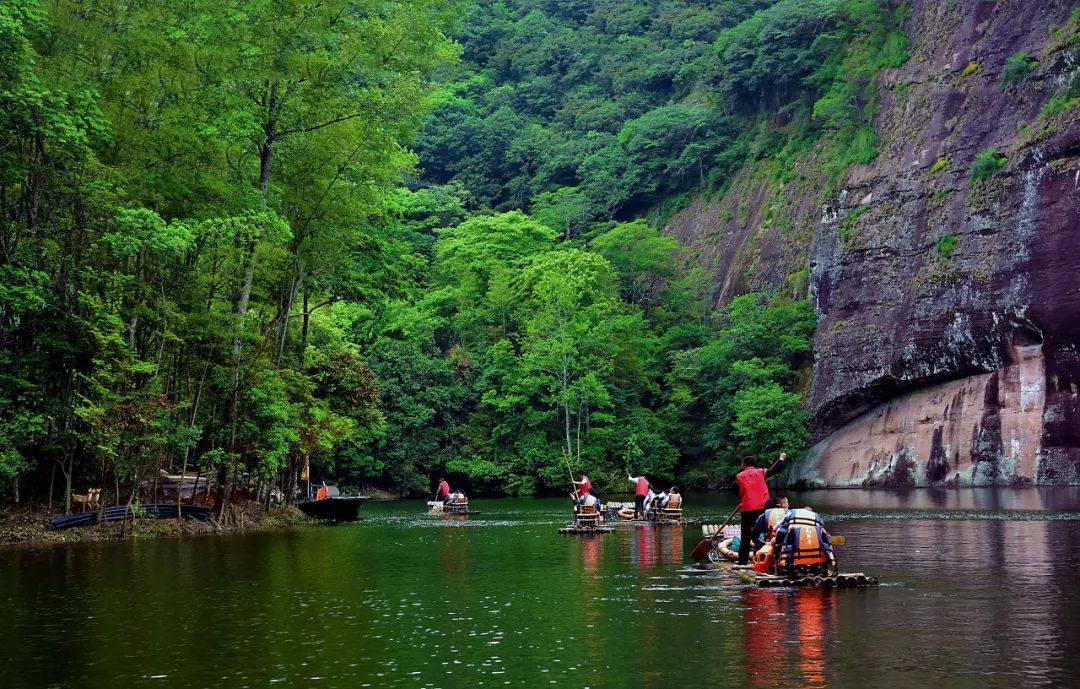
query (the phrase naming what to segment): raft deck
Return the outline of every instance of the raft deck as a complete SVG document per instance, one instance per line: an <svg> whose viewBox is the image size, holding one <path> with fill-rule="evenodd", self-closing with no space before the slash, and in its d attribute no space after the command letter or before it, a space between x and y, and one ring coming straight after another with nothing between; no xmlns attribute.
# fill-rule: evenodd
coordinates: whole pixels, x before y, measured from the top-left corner
<svg viewBox="0 0 1080 689"><path fill-rule="evenodd" d="M569 525L558 530L558 534L571 534L582 535L599 534L611 532L613 530L611 527L603 526L589 526Z"/></svg>
<svg viewBox="0 0 1080 689"><path fill-rule="evenodd" d="M745 583L755 584L760 587L793 587L816 588L860 588L879 585L878 577L869 576L863 573L842 573L834 575L771 575L759 573L752 569L735 568L731 563L705 563L705 568L720 571L735 576Z"/></svg>
<svg viewBox="0 0 1080 689"><path fill-rule="evenodd" d="M619 524L634 525L674 526L690 526L699 525L703 522L701 518L687 518L676 520L672 519L664 520L640 519L617 519L609 519L609 523L613 525Z"/></svg>

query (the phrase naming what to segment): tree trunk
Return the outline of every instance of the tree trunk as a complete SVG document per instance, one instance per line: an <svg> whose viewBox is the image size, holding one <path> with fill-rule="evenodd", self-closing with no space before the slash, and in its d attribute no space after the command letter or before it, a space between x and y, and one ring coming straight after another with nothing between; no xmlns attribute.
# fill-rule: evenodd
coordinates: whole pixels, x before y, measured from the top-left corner
<svg viewBox="0 0 1080 689"><path fill-rule="evenodd" d="M219 519L223 519L224 517L227 504L229 491L229 475L227 462L223 461L219 467L217 477L218 485L214 511Z"/></svg>
<svg viewBox="0 0 1080 689"><path fill-rule="evenodd" d="M237 303L235 312L238 317L237 328L233 344L234 369L232 381L234 395L239 384L240 362L242 351L242 338L246 317L249 307L255 267L255 240L252 238L245 250L244 276L240 294Z"/></svg>
<svg viewBox="0 0 1080 689"><path fill-rule="evenodd" d="M48 513L52 514L54 495L54 490L56 467L57 462L54 458L52 463L48 497Z"/></svg>
<svg viewBox="0 0 1080 689"><path fill-rule="evenodd" d="M131 516L131 533L134 534L135 516L131 509L139 485L138 472L135 472L131 491L126 505L125 516L121 530L121 537L125 536L127 532L127 517ZM119 501L119 488L117 488L118 492L117 497L117 501Z"/></svg>
<svg viewBox="0 0 1080 689"><path fill-rule="evenodd" d="M308 336L310 315L309 306L309 296L306 287L303 292L303 314L301 340L301 351L305 351Z"/></svg>
<svg viewBox="0 0 1080 689"><path fill-rule="evenodd" d="M67 460L69 462L66 467L62 466L62 470L65 477L65 515L71 515L72 480L74 457L73 453L69 452Z"/></svg>
<svg viewBox="0 0 1080 689"><path fill-rule="evenodd" d="M266 119L263 125L263 139L260 146L260 164L259 187L265 206L268 202L268 188L270 179L272 158L272 147L275 139L276 119L278 105L276 96L277 84L273 83L269 88L266 105Z"/></svg>
<svg viewBox="0 0 1080 689"><path fill-rule="evenodd" d="M284 307L284 313L282 321L279 345L278 362L283 355L287 337L291 311L295 303L300 286L304 280L304 276L299 264L299 259L295 261L296 267L296 272L288 295Z"/></svg>
<svg viewBox="0 0 1080 689"><path fill-rule="evenodd" d="M136 352L136 337L138 317L133 314L128 325L128 330L129 340L128 342L130 351L134 355Z"/></svg>
<svg viewBox="0 0 1080 689"><path fill-rule="evenodd" d="M571 425L568 400L567 397L567 384L565 376L565 368L564 370L564 376L561 381L562 395L562 403L564 414L565 437L568 457L574 457L571 433Z"/></svg>
<svg viewBox="0 0 1080 689"><path fill-rule="evenodd" d="M581 436L582 416L580 404L579 406L577 418L576 439L577 450L576 455L576 460L579 466L581 465Z"/></svg>

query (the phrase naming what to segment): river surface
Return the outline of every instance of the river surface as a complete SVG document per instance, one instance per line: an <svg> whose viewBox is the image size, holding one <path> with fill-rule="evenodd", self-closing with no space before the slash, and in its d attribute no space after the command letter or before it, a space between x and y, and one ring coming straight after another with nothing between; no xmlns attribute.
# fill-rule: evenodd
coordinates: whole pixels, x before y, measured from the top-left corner
<svg viewBox="0 0 1080 689"><path fill-rule="evenodd" d="M811 505L825 516L831 531L849 539L839 551L841 569L880 576L881 587L862 590L762 590L690 568L688 553L700 539L700 527L669 528L623 525L611 534L584 538L555 533L567 520L566 501L553 499L474 499L472 508L483 512L464 521L423 516L423 502L368 503L356 524L237 536L0 549L0 688L77 687L241 688L246 687L572 688L877 687L895 688L1080 687L1080 489L924 490L902 495L845 490L797 495L792 506ZM734 504L729 495L687 496L687 514L721 522Z"/></svg>

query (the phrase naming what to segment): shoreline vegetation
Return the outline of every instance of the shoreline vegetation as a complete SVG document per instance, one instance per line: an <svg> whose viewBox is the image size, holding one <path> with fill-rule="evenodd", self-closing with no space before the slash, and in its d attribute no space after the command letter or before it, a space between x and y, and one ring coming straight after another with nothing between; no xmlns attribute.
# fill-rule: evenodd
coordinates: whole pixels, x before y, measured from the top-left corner
<svg viewBox="0 0 1080 689"><path fill-rule="evenodd" d="M200 535L221 535L247 533L293 527L298 525L318 522L309 518L294 506L273 507L267 512L256 502L244 502L231 505L226 519L203 522L192 519L168 519L136 518L132 520L59 530L52 530L49 525L51 519L62 514L62 510L50 512L43 504L0 507L0 548L21 545L52 545L121 540L143 540L162 537Z"/></svg>

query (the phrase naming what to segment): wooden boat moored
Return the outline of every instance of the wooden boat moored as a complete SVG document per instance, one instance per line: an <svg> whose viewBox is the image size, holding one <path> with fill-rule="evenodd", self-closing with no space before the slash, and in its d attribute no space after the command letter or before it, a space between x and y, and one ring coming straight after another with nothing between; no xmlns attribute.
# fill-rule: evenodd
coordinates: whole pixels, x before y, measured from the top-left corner
<svg viewBox="0 0 1080 689"><path fill-rule="evenodd" d="M335 486L324 486L313 499L302 500L297 503L297 507L308 516L317 519L337 522L354 521L358 519L361 506L370 498L366 496L341 496Z"/></svg>

